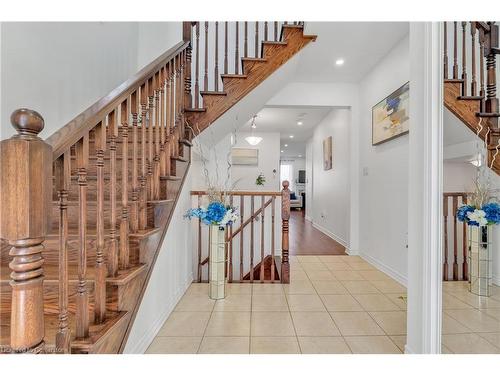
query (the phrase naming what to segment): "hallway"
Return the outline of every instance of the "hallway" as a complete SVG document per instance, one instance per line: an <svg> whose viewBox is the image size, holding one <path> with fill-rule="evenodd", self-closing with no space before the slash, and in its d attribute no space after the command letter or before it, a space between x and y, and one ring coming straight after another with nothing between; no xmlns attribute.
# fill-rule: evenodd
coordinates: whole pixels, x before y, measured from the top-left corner
<svg viewBox="0 0 500 375"><path fill-rule="evenodd" d="M305 219L305 211L293 211L292 209L289 222L290 228L289 232L290 234L290 255L346 255L345 247L314 227L311 222Z"/></svg>

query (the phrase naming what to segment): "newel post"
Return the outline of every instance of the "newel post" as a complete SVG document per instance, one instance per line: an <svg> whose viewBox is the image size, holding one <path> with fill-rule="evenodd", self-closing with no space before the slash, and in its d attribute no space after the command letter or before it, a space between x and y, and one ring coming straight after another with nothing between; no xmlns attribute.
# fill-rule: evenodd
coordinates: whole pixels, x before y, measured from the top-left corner
<svg viewBox="0 0 500 375"><path fill-rule="evenodd" d="M289 229L290 207L290 198L289 181L285 180L282 184L283 188L282 193L282 210L281 214L282 220L282 254L281 275L282 283L288 284L290 281L289 249Z"/></svg>
<svg viewBox="0 0 500 375"><path fill-rule="evenodd" d="M44 128L44 121L41 115L34 111L26 109L18 109L11 116L11 123L18 133L9 139L0 142L0 238L7 240L12 247L9 253L12 259L9 265L11 272L12 301L11 310L11 331L10 346L14 352L41 352L44 347L43 268L43 243L49 227L52 192L52 148L37 136Z"/></svg>

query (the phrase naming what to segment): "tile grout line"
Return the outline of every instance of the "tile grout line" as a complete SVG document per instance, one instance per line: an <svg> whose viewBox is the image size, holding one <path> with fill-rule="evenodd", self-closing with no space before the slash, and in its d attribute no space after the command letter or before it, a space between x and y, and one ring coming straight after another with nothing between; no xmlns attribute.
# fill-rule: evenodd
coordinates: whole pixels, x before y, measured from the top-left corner
<svg viewBox="0 0 500 375"><path fill-rule="evenodd" d="M294 323L293 317L291 313L290 307L287 296L286 292L284 289L284 287L282 283L283 292L285 296L285 300L287 304L288 308L288 313L290 317L295 334L295 338L299 349L300 354L304 354L302 353L302 349L300 343L300 342L298 339L297 331L295 325L295 321Z"/></svg>
<svg viewBox="0 0 500 375"><path fill-rule="evenodd" d="M205 326L205 328L203 332L202 337L197 350L196 354L200 354L199 352L201 348L201 346L205 338L206 331L210 322L215 308L215 304L218 302L216 300L215 303L214 302L211 312L210 310L210 315ZM210 288L210 284L208 287Z"/></svg>

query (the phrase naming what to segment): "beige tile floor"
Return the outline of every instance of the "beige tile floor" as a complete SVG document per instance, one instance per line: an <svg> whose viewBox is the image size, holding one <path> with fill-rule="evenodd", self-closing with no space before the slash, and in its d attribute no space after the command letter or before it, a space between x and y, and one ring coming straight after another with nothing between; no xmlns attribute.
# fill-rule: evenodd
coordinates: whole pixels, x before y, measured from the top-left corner
<svg viewBox="0 0 500 375"><path fill-rule="evenodd" d="M442 337L443 349L442 353L475 354L500 353L500 287L492 286L492 297L478 297L468 292L468 287L467 282L462 282L452 281L443 283L443 333Z"/></svg>
<svg viewBox="0 0 500 375"><path fill-rule="evenodd" d="M175 309L150 346L146 353L287 353L291 354L338 353L402 353L406 339L406 304L400 297L406 294L404 287L357 256L291 256L291 281L290 285L272 284L229 284L226 300L213 301L208 298L208 284L192 284L177 305Z"/></svg>
<svg viewBox="0 0 500 375"><path fill-rule="evenodd" d="M219 353L231 354L265 353L269 354L374 353L403 353L406 340L406 302L401 297L407 294L403 286L359 257L353 256L291 256L291 281L290 285L272 284L228 284L227 299L216 301L208 299L208 284L192 284L188 289L148 349L146 353L175 353L198 354ZM462 282L445 282L443 288L443 353L500 353L500 288L495 288L492 298L480 298L472 296L467 291L467 284Z"/></svg>

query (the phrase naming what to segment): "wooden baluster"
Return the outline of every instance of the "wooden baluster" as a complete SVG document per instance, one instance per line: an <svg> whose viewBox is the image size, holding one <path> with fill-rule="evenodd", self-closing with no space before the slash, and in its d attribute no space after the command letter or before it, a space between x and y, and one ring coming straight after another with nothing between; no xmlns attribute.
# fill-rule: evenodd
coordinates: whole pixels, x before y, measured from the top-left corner
<svg viewBox="0 0 500 375"><path fill-rule="evenodd" d="M129 234L128 205L128 186L129 182L128 179L129 175L128 170L128 124L129 102L128 99L121 103L121 115L122 145L122 164L121 177L122 175L121 183L122 197L121 202L122 208L120 226L120 241L119 264L120 269L126 269L129 265L129 242L128 238ZM150 132L150 144L152 144L152 132Z"/></svg>
<svg viewBox="0 0 500 375"><path fill-rule="evenodd" d="M283 187L282 194L282 256L281 273L282 281L280 282L288 284L290 281L289 249L289 229L290 207L290 197L289 182L285 180L282 184Z"/></svg>
<svg viewBox="0 0 500 375"><path fill-rule="evenodd" d="M458 206L458 198L457 196L453 196L453 210L452 212L454 213L453 218L453 250L454 254L453 267L453 280L458 280L458 264L457 260L458 256L458 246L457 225L457 218L455 213L457 212Z"/></svg>
<svg viewBox="0 0 500 375"><path fill-rule="evenodd" d="M95 150L97 159L96 163L97 171L97 216L96 220L97 238L95 276L95 288L94 292L95 298L95 323L100 324L105 320L106 308L106 265L104 259L105 246L104 233L104 197L105 193L104 170L104 157L106 146L106 130L105 125L101 122L95 127Z"/></svg>
<svg viewBox="0 0 500 375"><path fill-rule="evenodd" d="M265 251L264 247L265 243L265 237L264 233L265 229L265 221L264 223L265 215L265 197L263 194L261 197L261 241L260 245L261 249L261 258L260 277L260 281L263 283L265 280L264 265Z"/></svg>
<svg viewBox="0 0 500 375"><path fill-rule="evenodd" d="M465 96L467 95L467 69L466 65L467 60L466 55L467 57L466 50L466 28L467 22L462 22L462 81L463 79L462 88L462 95Z"/></svg>
<svg viewBox="0 0 500 375"><path fill-rule="evenodd" d="M168 96L168 69L166 66L162 68L162 73L161 77L162 82L161 91L161 103L160 101L162 117L161 115L160 150L160 176L165 176L167 172L166 168L167 150L167 143L168 133L167 126L168 122L167 118L168 114L167 110ZM162 182L158 181L159 185Z"/></svg>
<svg viewBox="0 0 500 375"><path fill-rule="evenodd" d="M444 75L444 79L448 79L448 56L447 37L447 22L445 21L444 20L443 27L444 40L443 47L444 53L443 57Z"/></svg>
<svg viewBox="0 0 500 375"><path fill-rule="evenodd" d="M449 213L448 204L448 196L444 195L443 200L443 218L444 240L444 251L443 274L443 280L447 281L448 279L448 224L448 211Z"/></svg>
<svg viewBox="0 0 500 375"><path fill-rule="evenodd" d="M471 79L471 96L476 96L477 94L476 70L476 22L470 22L471 28L472 45L471 52L471 66L472 70Z"/></svg>
<svg viewBox="0 0 500 375"><path fill-rule="evenodd" d="M153 138L155 122L155 118L154 93L154 82L151 77L148 81L148 99L149 103L148 110L148 117L147 140L148 150L147 163L148 169L147 173L148 177L147 183L148 189L148 198L152 200L154 195L153 178Z"/></svg>
<svg viewBox="0 0 500 375"><path fill-rule="evenodd" d="M11 116L11 122L18 134L0 142L0 238L5 239L11 247L9 254L12 258L9 267L11 271L10 277L11 297L10 346L14 352L27 352L41 353L44 348L44 339L43 262L43 244L49 228L52 197L52 147L36 136L44 129L44 120L37 112L25 109L18 109Z"/></svg>
<svg viewBox="0 0 500 375"><path fill-rule="evenodd" d="M194 96L195 103L194 107L196 108L200 108L199 100L200 96L199 81L199 43L200 27L200 23L196 22L195 36L196 38L196 45L195 66L195 92ZM170 67L170 63L169 61L169 65Z"/></svg>
<svg viewBox="0 0 500 375"><path fill-rule="evenodd" d="M276 197L272 195L271 219L271 282L275 282L275 203Z"/></svg>
<svg viewBox="0 0 500 375"><path fill-rule="evenodd" d="M496 56L495 52L491 47L498 47L498 26L493 23L495 22L487 22L490 27L490 31L488 41L488 53L486 57L487 80L486 87L486 92L485 111L488 113L499 113L499 100L496 96ZM498 118L490 118L489 120L490 124L495 125L495 127L498 122Z"/></svg>
<svg viewBox="0 0 500 375"><path fill-rule="evenodd" d="M152 192L154 201L159 199L159 191L160 169L160 134L161 120L160 91L161 89L159 73L156 73L155 78L155 84L156 88L154 93L155 107L155 121L153 131L154 129L154 145L153 168L153 188Z"/></svg>
<svg viewBox="0 0 500 375"><path fill-rule="evenodd" d="M219 72L218 65L218 41L219 37L218 28L218 23L216 20L215 25L215 58L214 77L214 91L218 91Z"/></svg>
<svg viewBox="0 0 500 375"><path fill-rule="evenodd" d="M131 96L132 134L132 190L131 203L130 226L131 233L136 233L139 228L139 187L138 164L138 110L139 112L138 104L137 91L134 91Z"/></svg>
<svg viewBox="0 0 500 375"><path fill-rule="evenodd" d="M229 228L229 268L228 281L231 282L233 281L233 224L231 224ZM231 195L230 198L230 206L233 207L233 195Z"/></svg>
<svg viewBox="0 0 500 375"><path fill-rule="evenodd" d="M268 23L267 20L264 24L264 41L268 41Z"/></svg>
<svg viewBox="0 0 500 375"><path fill-rule="evenodd" d="M202 249L202 226L201 219L198 219L198 282L201 282L202 278ZM197 200L197 207L200 208L201 204L201 197L202 196L198 195Z"/></svg>
<svg viewBox="0 0 500 375"><path fill-rule="evenodd" d="M184 98L183 113L186 108L192 108L191 83L191 69L192 51L191 47L188 47L185 54L185 62L183 70L184 78L185 92Z"/></svg>
<svg viewBox="0 0 500 375"><path fill-rule="evenodd" d="M186 90L186 70L185 70L187 63L187 50L183 50L182 57L181 74L181 84L180 88L181 92L180 119L180 131L179 140L185 138L185 123L184 125L185 120L185 116L184 111L186 107L186 94L185 96ZM182 88L184 85L184 92L182 92ZM180 147L178 141L176 146Z"/></svg>
<svg viewBox="0 0 500 375"><path fill-rule="evenodd" d="M225 25L225 44L224 61L224 74L228 74L228 23L226 20Z"/></svg>
<svg viewBox="0 0 500 375"><path fill-rule="evenodd" d="M148 92L146 84L145 84L140 87L141 116L141 142L140 146L141 156L141 170L140 183L139 206L139 229L144 230L147 225L147 196L148 192L147 185L147 175L146 152L147 125L148 119L148 112L147 105L148 101L147 92Z"/></svg>
<svg viewBox="0 0 500 375"><path fill-rule="evenodd" d="M175 137L174 133L176 129L175 130L176 108L176 58L174 57L171 61L171 92L170 99L171 97L170 114L170 140L169 145L170 151L170 155L168 158L168 172L171 176L171 167L170 169L171 163L170 156L173 156L175 153Z"/></svg>
<svg viewBox="0 0 500 375"><path fill-rule="evenodd" d="M110 241L107 266L108 264L108 275L112 277L117 276L118 266L118 247L117 222L117 210L116 206L117 198L117 180L116 157L117 142L118 131L116 110L108 114L108 128L110 156L110 187L109 191L110 197L110 229L109 231Z"/></svg>
<svg viewBox="0 0 500 375"><path fill-rule="evenodd" d="M67 201L71 180L71 152L68 150L56 160L54 169L55 175L55 186L58 193L59 217L59 284L58 288L59 310L59 319L58 331L56 335L56 348L57 352L66 354L70 352L70 333L68 315L68 249L67 245L68 237L68 224Z"/></svg>
<svg viewBox="0 0 500 375"><path fill-rule="evenodd" d="M168 69L167 92L167 113L166 136L167 140L166 149L165 166L166 170L164 176L171 176L171 165L172 145L172 133L173 131L172 120L174 108L173 106L174 92L174 84L173 79L174 69L172 60L170 60L168 64Z"/></svg>
<svg viewBox="0 0 500 375"><path fill-rule="evenodd" d="M278 23L276 20L274 23L274 41L278 41Z"/></svg>
<svg viewBox="0 0 500 375"><path fill-rule="evenodd" d="M248 22L245 21L244 24L244 56L245 58L248 57Z"/></svg>
<svg viewBox="0 0 500 375"><path fill-rule="evenodd" d="M239 30L239 23L237 20L235 23L235 47L235 74L239 74Z"/></svg>
<svg viewBox="0 0 500 375"><path fill-rule="evenodd" d="M178 142L179 138L179 130L181 119L181 113L180 96L181 98L180 90L181 84L180 86L181 64L181 59L178 54L176 61L176 69L175 82L176 82L175 86L176 90L175 103L175 133L173 142L174 154L176 157L179 156L179 146Z"/></svg>
<svg viewBox="0 0 500 375"><path fill-rule="evenodd" d="M485 94L484 73L485 69L484 62L484 51L485 35L484 31L481 27L479 30L479 35L480 53L479 51L480 59L480 90L478 95L482 97L480 104L480 111L483 112L485 111L484 106L485 108Z"/></svg>
<svg viewBox="0 0 500 375"><path fill-rule="evenodd" d="M78 141L75 147L79 192L79 219L78 223L79 229L78 275L78 283L76 293L76 338L78 339L87 337L89 332L89 302L86 278L87 260L87 174L89 151L89 137L87 133L83 138Z"/></svg>
<svg viewBox="0 0 500 375"><path fill-rule="evenodd" d="M467 254L468 250L467 231L467 224L463 221L462 228L462 253L463 259L462 270L463 280L468 280L468 271ZM462 202L465 206L467 203L467 194L462 195Z"/></svg>
<svg viewBox="0 0 500 375"><path fill-rule="evenodd" d="M240 197L240 224L241 222L240 241L239 247L240 253L240 281L243 281L243 271L244 273L243 266L244 244L243 236L244 232L243 228L244 216L244 197L242 194Z"/></svg>
<svg viewBox="0 0 500 375"><path fill-rule="evenodd" d="M205 66L204 73L204 91L208 91L208 33L209 23L205 21L205 58L204 62Z"/></svg>
<svg viewBox="0 0 500 375"><path fill-rule="evenodd" d="M254 215L255 211L254 206L254 195L251 195L251 209L250 236L250 282L253 282L254 278L254 223L255 219Z"/></svg>
<svg viewBox="0 0 500 375"><path fill-rule="evenodd" d="M255 23L255 48L254 52L255 58L258 58L259 56L258 45L259 47L259 23L257 20Z"/></svg>
<svg viewBox="0 0 500 375"><path fill-rule="evenodd" d="M458 26L456 21L453 22L454 26L454 47L453 66L453 79L458 79L458 30L457 32Z"/></svg>

